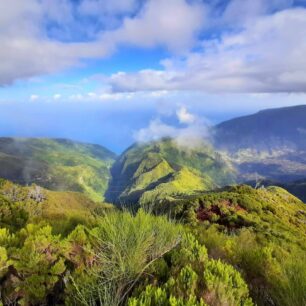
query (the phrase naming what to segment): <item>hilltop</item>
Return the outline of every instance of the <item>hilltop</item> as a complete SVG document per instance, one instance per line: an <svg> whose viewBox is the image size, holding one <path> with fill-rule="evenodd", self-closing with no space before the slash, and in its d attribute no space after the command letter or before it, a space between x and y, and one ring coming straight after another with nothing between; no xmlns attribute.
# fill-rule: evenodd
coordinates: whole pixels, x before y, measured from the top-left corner
<svg viewBox="0 0 306 306"><path fill-rule="evenodd" d="M149 203L176 194L191 194L199 190L210 190L220 186L233 183L235 179L235 172L229 163L225 160L208 145L203 145L196 148L191 148L179 146L174 139L166 139L158 141L134 145L127 150L118 158L111 171L112 177L109 187L106 193L106 199L111 202L126 204L139 202L140 204Z"/></svg>

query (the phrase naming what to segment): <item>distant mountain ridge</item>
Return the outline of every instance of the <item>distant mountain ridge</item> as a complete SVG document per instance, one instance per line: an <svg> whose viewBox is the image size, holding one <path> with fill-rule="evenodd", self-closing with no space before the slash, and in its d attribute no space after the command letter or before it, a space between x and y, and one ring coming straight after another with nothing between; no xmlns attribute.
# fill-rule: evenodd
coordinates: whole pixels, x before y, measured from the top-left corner
<svg viewBox="0 0 306 306"><path fill-rule="evenodd" d="M263 181L270 181L277 185L285 187L305 201L306 161L306 105L265 110L255 114L226 121L213 128L213 143L194 148L178 145L174 139L166 138L151 142L133 145L118 157L113 153L102 146L77 142L65 139L21 138L0 138L0 177L7 179L22 185L36 184L51 190L82 192L95 201L101 201L105 195L108 201L122 204L137 203L143 204L182 194L193 194L199 191L210 190L230 184L250 182Z"/></svg>
<svg viewBox="0 0 306 306"><path fill-rule="evenodd" d="M216 126L214 130L214 141L217 148L225 149L231 152L243 149L270 150L275 150L281 148L290 148L296 150L306 150L306 104L297 106L263 110L255 114L232 119L221 123Z"/></svg>
<svg viewBox="0 0 306 306"><path fill-rule="evenodd" d="M200 190L211 190L217 187L233 184L259 180L271 180L282 186L290 186L290 190L298 190L297 195L304 194L300 191L304 184L295 189L289 183L306 178L306 133L306 109L306 105L264 110L255 114L234 119L221 123L213 129L213 144L193 150L186 145L185 149L177 146L174 139L162 139L158 141L141 144L135 144L128 149L118 158L111 171L112 177L105 197L110 201L117 203L145 203L159 201L166 197L171 197L178 194L193 194Z"/></svg>
<svg viewBox="0 0 306 306"><path fill-rule="evenodd" d="M28 185L34 183L51 190L62 191L75 191L84 193L92 199L98 201L102 201L110 176L109 170L115 159L116 155L102 146L78 142L65 139L29 138L12 138L4 137L0 139L0 178L4 178L22 185Z"/></svg>
<svg viewBox="0 0 306 306"><path fill-rule="evenodd" d="M285 184L306 178L306 105L301 105L297 106L264 110L252 115L237 118L221 123L214 128L213 138L216 149L225 152L236 167L240 175L240 182L259 179L270 180L281 184Z"/></svg>

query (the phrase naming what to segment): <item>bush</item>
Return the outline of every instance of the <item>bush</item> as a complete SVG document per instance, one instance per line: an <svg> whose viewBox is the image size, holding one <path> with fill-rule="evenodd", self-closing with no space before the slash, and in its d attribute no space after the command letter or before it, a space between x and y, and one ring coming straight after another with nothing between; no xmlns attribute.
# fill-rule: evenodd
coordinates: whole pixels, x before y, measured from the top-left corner
<svg viewBox="0 0 306 306"><path fill-rule="evenodd" d="M24 227L28 219L28 214L24 209L22 204L17 202L15 203L10 201L6 199L0 195L0 227L5 227L13 231L15 231Z"/></svg>
<svg viewBox="0 0 306 306"><path fill-rule="evenodd" d="M60 253L62 246L59 236L55 236L51 234L52 229L50 226L40 227L32 225L28 225L21 235L26 237L21 248L12 251L10 263L14 268L10 270L11 275L6 276L11 280L11 286L8 286L6 294L3 298L12 303L17 303L29 305L45 304L47 296L53 291L56 284L61 278L66 269L64 259Z"/></svg>
<svg viewBox="0 0 306 306"><path fill-rule="evenodd" d="M146 287L145 291L140 294L139 298L131 298L128 302L128 306L206 306L202 299L199 303L195 296L191 296L186 300L182 298L176 297L171 295L169 296L166 289L163 289L158 287L154 287L150 285Z"/></svg>
<svg viewBox="0 0 306 306"><path fill-rule="evenodd" d="M231 266L208 258L206 248L198 243L198 241L190 234L184 236L183 240L180 246L167 255L166 262L168 262L168 278L164 280L162 276L155 273L154 278L143 280L143 283L152 282L145 287L140 285L138 289L134 291L134 296L129 299L128 306L181 305L213 305L227 305L231 306L242 305L246 306L253 305L252 301L249 297L249 292L246 284L238 271Z"/></svg>
<svg viewBox="0 0 306 306"><path fill-rule="evenodd" d="M2 277L6 272L8 265L8 261L7 263L8 258L6 249L4 247L0 247L0 277Z"/></svg>
<svg viewBox="0 0 306 306"><path fill-rule="evenodd" d="M90 231L89 236L93 246L94 258L94 262L92 267L87 267L83 273L75 273L72 278L74 295L77 303L88 305L92 305L99 301L103 305L117 305L124 300L138 279L148 268L153 262L174 248L180 240L180 227L171 223L164 217L155 217L141 210L134 216L127 212L113 212L99 219L97 227Z"/></svg>
<svg viewBox="0 0 306 306"><path fill-rule="evenodd" d="M249 297L249 291L247 286L245 282L238 271L233 268L232 266L225 264L219 260L209 260L205 266L203 275L203 279L207 289L206 297L206 301L211 305L229 305L233 306L238 305L254 305Z"/></svg>
<svg viewBox="0 0 306 306"><path fill-rule="evenodd" d="M280 278L272 278L270 283L273 283L272 296L273 294L274 299L278 305L293 306L306 305L306 258L305 254L301 258L297 258L294 260L287 259L283 264L283 272Z"/></svg>

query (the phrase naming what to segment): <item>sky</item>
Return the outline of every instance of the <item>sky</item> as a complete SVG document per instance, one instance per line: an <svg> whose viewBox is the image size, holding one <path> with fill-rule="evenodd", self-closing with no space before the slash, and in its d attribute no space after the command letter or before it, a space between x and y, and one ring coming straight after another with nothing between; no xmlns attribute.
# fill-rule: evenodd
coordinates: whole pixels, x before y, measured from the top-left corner
<svg viewBox="0 0 306 306"><path fill-rule="evenodd" d="M227 119L255 112L263 109L302 104L306 104L306 0L97 0L0 0L0 136L37 137L62 137L101 144L119 154L135 141L146 141L166 136L179 137L185 141L206 133L207 127Z"/></svg>

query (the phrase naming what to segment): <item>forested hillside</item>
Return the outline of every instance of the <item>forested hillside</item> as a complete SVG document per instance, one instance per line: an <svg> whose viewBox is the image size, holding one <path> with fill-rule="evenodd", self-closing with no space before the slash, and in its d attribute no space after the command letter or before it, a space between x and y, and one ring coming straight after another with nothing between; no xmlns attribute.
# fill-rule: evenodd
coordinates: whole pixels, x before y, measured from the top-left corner
<svg viewBox="0 0 306 306"><path fill-rule="evenodd" d="M94 200L102 201L110 176L109 170L115 158L115 154L104 148L98 145L86 144L64 139L19 138L0 138L0 178L8 179L19 184L26 185L34 183L38 185L52 190L61 191L73 191L82 192Z"/></svg>
<svg viewBox="0 0 306 306"><path fill-rule="evenodd" d="M119 211L108 205L95 203L76 193L60 193L48 191L36 186L24 187L2 180L0 187L0 286L1 300L4 305L102 305L142 305L144 299L150 305L174 305L204 305L212 295L217 303L230 302L252 305L247 285L238 271L223 262L208 258L206 247L198 243L195 237L187 233L183 226L170 221L165 217L157 217L140 210L134 215L125 211ZM142 278L148 276L147 272L162 284L164 277L159 273L163 270L168 273L170 278L178 276L177 283L173 283L173 290L167 286L160 289L151 286L142 288L147 282ZM167 270L164 262L166 255L169 259ZM201 295L196 289L201 283L201 291ZM194 278L189 279L188 274Z"/></svg>
<svg viewBox="0 0 306 306"><path fill-rule="evenodd" d="M124 205L134 203L146 204L176 194L191 194L199 190L209 190L235 182L236 173L230 164L225 160L209 145L203 145L196 148L189 148L186 146L179 146L174 139L167 138L159 141L141 144L135 144L121 155L113 166L111 171L112 177L106 196L108 201L119 203Z"/></svg>
<svg viewBox="0 0 306 306"><path fill-rule="evenodd" d="M0 305L36 305L175 306L252 306L298 306L306 304L306 205L300 200L305 196L303 179L290 182L294 178L303 178L305 161L303 151L268 152L250 148L231 152L217 149L208 143L193 147L179 145L176 139L166 138L151 142L134 144L115 160L115 155L102 147L74 142L67 140L0 138L0 176L14 180L0 179ZM296 194L300 199L275 184L280 185ZM237 183L246 182L256 188ZM104 194L109 204L102 202ZM289 162L290 153L295 155Z"/></svg>

